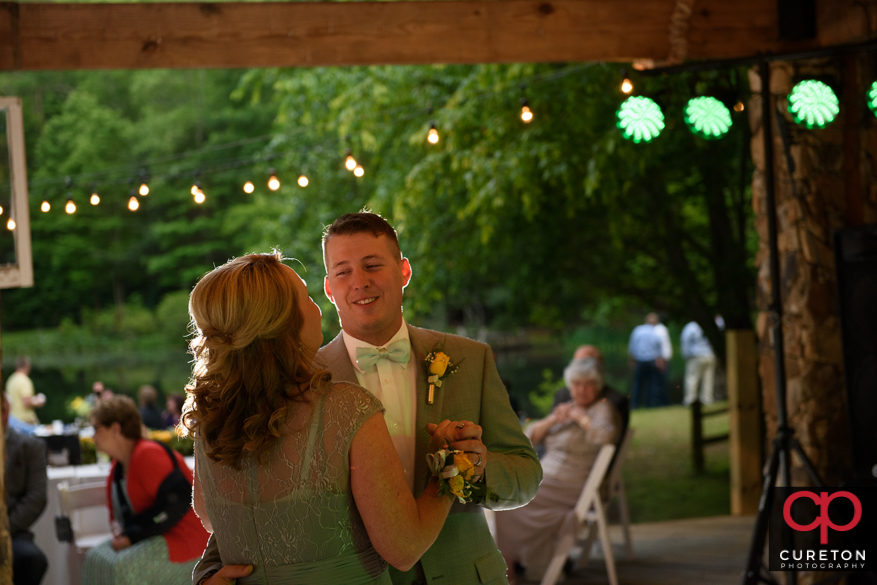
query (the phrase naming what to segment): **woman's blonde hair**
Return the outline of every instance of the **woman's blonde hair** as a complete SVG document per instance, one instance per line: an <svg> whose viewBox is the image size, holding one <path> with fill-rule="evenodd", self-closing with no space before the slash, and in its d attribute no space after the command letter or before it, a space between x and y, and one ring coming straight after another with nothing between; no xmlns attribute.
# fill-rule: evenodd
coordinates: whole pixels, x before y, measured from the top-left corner
<svg viewBox="0 0 877 585"><path fill-rule="evenodd" d="M321 387L331 379L327 371L314 372L303 351L301 336L303 318L293 279L297 277L292 270L281 263L281 255L277 251L267 254L251 254L230 261L205 275L194 288L189 301L189 310L196 335L189 345L195 362L179 427L184 435L192 434L205 442L205 452L213 460L240 470L243 454L250 453L260 465L267 463L273 446L283 437L288 414L295 402L308 404L304 393L307 389Z"/></svg>

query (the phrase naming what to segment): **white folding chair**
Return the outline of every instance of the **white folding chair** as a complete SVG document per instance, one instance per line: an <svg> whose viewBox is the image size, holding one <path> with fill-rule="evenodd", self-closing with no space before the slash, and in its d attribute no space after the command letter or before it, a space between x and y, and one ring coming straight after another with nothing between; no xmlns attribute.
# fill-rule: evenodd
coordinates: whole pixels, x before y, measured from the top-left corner
<svg viewBox="0 0 877 585"><path fill-rule="evenodd" d="M633 551L629 525L629 512L622 472L634 432L629 426L612 462L608 476L605 481L605 496L604 503L607 509L614 503L618 505L621 526L628 558L633 558ZM587 560L584 554L580 558L580 564ZM591 542L586 549L590 551Z"/></svg>
<svg viewBox="0 0 877 585"><path fill-rule="evenodd" d="M600 489L609 468L615 449L615 445L603 445L600 450L575 507L569 514L558 536L558 542L555 552L541 581L541 585L554 585L559 577L570 552L577 542L586 537L590 540L595 529L599 535L607 570L610 585L618 585L615 563L609 539L606 518ZM589 554L590 546L582 554Z"/></svg>
<svg viewBox="0 0 877 585"><path fill-rule="evenodd" d="M62 482L57 485L61 512L62 516L69 519L73 534L72 546L76 548L78 552L85 552L100 543L112 537L109 527L108 517L99 511L106 512L107 508L106 483L102 482L87 483L76 485L71 485L67 482ZM96 514L93 510L90 515L85 511L90 508L99 508Z"/></svg>

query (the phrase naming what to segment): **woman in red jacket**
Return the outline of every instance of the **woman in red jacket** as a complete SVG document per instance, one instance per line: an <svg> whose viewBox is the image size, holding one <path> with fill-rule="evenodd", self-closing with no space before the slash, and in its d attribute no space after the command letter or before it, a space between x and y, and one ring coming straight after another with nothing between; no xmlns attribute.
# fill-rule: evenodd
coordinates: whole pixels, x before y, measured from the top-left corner
<svg viewBox="0 0 877 585"><path fill-rule="evenodd" d="M135 402L125 396L116 396L97 404L89 416L95 429L94 441L97 449L112 457L113 463L107 482L107 498L114 538L90 550L86 557L82 581L90 585L159 584L190 584L193 566L204 550L208 536L190 505L193 476L182 456L162 444L141 438L141 418Z"/></svg>

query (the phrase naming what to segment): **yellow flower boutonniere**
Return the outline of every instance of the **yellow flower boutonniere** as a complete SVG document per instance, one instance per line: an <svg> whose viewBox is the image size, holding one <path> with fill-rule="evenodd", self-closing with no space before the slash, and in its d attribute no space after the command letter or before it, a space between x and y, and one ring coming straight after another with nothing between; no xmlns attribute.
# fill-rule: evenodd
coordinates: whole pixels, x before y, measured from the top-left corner
<svg viewBox="0 0 877 585"><path fill-rule="evenodd" d="M434 388L442 386L442 378L456 372L459 366L453 362L449 356L442 351L443 347L428 353L424 361L427 363L429 388L428 395L428 404L433 404L434 400Z"/></svg>

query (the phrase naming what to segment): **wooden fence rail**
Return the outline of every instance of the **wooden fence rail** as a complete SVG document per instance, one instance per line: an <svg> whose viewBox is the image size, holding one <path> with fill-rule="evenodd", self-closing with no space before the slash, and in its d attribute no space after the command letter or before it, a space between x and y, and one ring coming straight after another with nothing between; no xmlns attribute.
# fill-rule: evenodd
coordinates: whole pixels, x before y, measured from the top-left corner
<svg viewBox="0 0 877 585"><path fill-rule="evenodd" d="M703 418L725 414L729 412L728 407L705 411L700 401L697 400L691 404L692 424L692 449L693 461L695 472L699 474L703 473L705 468L704 453L704 449L705 445L729 440L729 433L708 437L703 437Z"/></svg>

